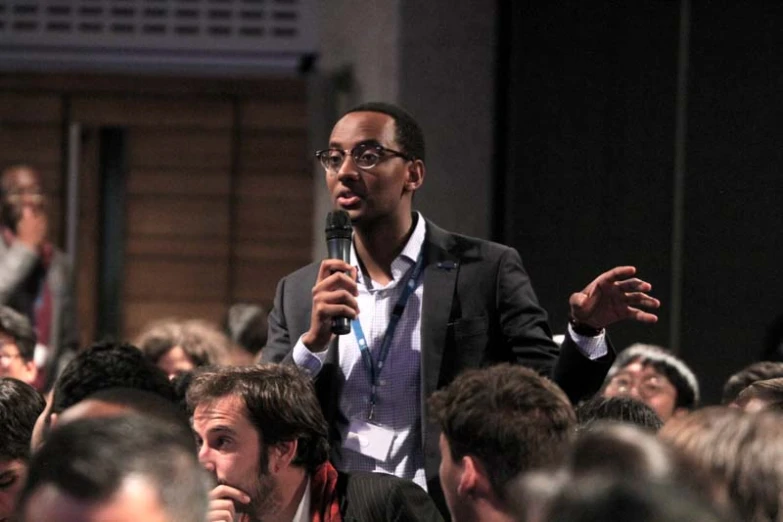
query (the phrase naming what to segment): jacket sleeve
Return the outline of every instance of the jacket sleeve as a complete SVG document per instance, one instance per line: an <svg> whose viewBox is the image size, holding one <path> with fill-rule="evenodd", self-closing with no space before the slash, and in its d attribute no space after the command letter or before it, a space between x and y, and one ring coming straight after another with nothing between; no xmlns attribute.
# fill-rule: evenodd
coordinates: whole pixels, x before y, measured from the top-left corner
<svg viewBox="0 0 783 522"><path fill-rule="evenodd" d="M12 244L4 253L0 258L0 304L7 304L14 292L26 277L30 274L38 260L38 254L26 246L17 241Z"/></svg>

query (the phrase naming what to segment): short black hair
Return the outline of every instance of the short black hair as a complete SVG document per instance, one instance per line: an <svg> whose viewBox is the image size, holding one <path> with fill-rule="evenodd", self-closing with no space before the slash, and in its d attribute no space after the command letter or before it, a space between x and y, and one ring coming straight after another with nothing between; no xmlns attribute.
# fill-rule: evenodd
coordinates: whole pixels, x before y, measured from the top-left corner
<svg viewBox="0 0 783 522"><path fill-rule="evenodd" d="M28 460L30 455L30 444L33 428L37 419L45 407L45 402L41 394L28 384L13 378L0 378L0 460Z"/></svg>
<svg viewBox="0 0 783 522"><path fill-rule="evenodd" d="M423 132L419 124L410 113L398 106L393 104L382 102L369 102L358 105L346 112L343 116L356 112L372 112L381 113L389 116L394 120L395 126L395 139L400 144L401 152L425 162L425 141Z"/></svg>
<svg viewBox="0 0 783 522"><path fill-rule="evenodd" d="M677 391L677 395L674 408L684 408L691 410L698 406L700 399L700 393L698 381L695 375L685 362L661 346L640 343L636 343L623 350L617 357L607 374L604 386L606 386L616 374L632 364L637 362L645 367L649 366L669 380Z"/></svg>
<svg viewBox="0 0 783 522"><path fill-rule="evenodd" d="M576 413L579 430L590 430L597 422L606 421L612 421L627 424L631 424L649 431L656 432L663 426L663 422L652 407L642 402L629 397L622 396L614 397L605 397L597 395L579 404L576 409Z"/></svg>
<svg viewBox="0 0 783 522"><path fill-rule="evenodd" d="M151 486L169 519L181 522L204 522L208 508L209 477L199 463L193 448L192 435L170 430L168 425L155 419L138 415L128 415L108 418L93 418L76 420L54 429L48 440L31 459L27 481L21 493L17 507L19 519L23 520L27 502L40 487L50 485L70 496L82 501L101 502L113 496L130 476L140 477Z"/></svg>
<svg viewBox="0 0 783 522"><path fill-rule="evenodd" d="M261 447L265 448L283 442L298 441L297 454L291 463L312 472L329 458L328 426L315 393L311 379L295 366L273 364L269 363L246 367L218 367L199 370L195 373L187 392L188 409L192 413L198 405L233 396L240 398L245 405L247 417L258 433Z"/></svg>
<svg viewBox="0 0 783 522"><path fill-rule="evenodd" d="M37 340L35 331L32 327L28 318L14 310L6 306L0 306L0 330L13 338L16 345L22 358L25 362L29 362L33 360Z"/></svg>
<svg viewBox="0 0 783 522"><path fill-rule="evenodd" d="M123 387L144 390L156 393L170 400L174 400L173 388L165 373L145 358L142 352L133 345L111 341L102 341L92 345L89 349L78 354L64 369L54 386L51 413L58 413L100 390L117 387Z"/></svg>
<svg viewBox="0 0 783 522"><path fill-rule="evenodd" d="M520 473L557 464L563 456L571 438L575 424L575 414L565 393L553 382L522 366L506 364L501 364L487 368L467 370L446 387L435 392L429 399L430 413L438 422L449 445L452 460L458 461L466 455L473 455L484 464L495 493L503 500L508 483Z"/></svg>

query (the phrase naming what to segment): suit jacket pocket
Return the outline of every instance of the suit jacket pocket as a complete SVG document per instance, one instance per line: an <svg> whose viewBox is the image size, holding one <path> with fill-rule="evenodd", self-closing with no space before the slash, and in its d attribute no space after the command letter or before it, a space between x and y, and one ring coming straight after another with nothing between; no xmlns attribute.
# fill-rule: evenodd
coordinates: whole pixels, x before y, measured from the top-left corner
<svg viewBox="0 0 783 522"><path fill-rule="evenodd" d="M457 341L480 335L486 335L488 327L488 320L486 316L479 316L475 317L462 318L451 323L449 323L449 327L454 331L454 339Z"/></svg>

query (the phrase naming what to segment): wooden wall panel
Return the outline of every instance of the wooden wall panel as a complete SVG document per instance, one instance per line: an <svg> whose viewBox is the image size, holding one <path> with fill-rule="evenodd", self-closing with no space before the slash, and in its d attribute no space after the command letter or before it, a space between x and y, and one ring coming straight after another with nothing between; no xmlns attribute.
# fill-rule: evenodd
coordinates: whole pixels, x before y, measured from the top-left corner
<svg viewBox="0 0 783 522"><path fill-rule="evenodd" d="M178 301L167 299L162 301L127 302L123 308L124 339L132 339L140 333L142 329L150 320L170 318L201 318L218 323L222 321L226 308L224 301Z"/></svg>
<svg viewBox="0 0 783 522"><path fill-rule="evenodd" d="M123 96L77 97L72 101L72 110L82 123L89 125L147 127L155 128L166 127L223 129L230 127L232 106L220 100L197 97L176 98L168 97L139 97L130 93Z"/></svg>

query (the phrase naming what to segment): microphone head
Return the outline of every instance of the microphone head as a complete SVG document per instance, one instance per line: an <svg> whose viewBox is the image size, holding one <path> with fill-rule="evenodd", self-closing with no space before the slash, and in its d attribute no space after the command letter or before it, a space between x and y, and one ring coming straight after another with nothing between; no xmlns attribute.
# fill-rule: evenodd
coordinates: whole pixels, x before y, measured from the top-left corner
<svg viewBox="0 0 783 522"><path fill-rule="evenodd" d="M325 231L327 241L333 239L351 239L352 227L349 214L343 209L327 213Z"/></svg>

